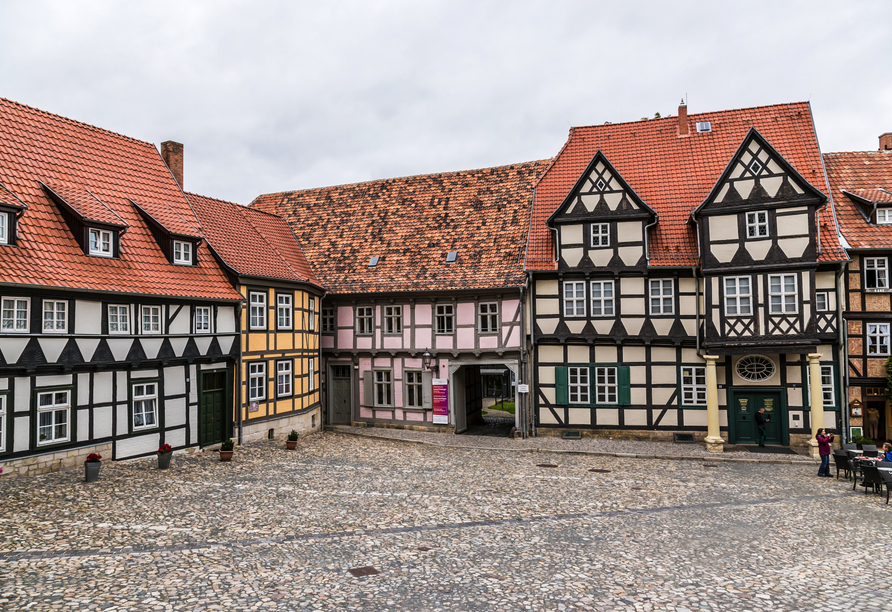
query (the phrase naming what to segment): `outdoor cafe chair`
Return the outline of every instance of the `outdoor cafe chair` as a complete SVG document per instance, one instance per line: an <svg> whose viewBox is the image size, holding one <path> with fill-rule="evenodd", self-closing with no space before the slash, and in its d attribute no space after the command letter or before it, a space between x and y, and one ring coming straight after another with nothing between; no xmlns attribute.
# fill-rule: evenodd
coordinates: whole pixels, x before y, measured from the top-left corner
<svg viewBox="0 0 892 612"><path fill-rule="evenodd" d="M843 450L857 450L857 446L855 444L847 443L843 443L842 446Z"/></svg>
<svg viewBox="0 0 892 612"><path fill-rule="evenodd" d="M881 494L884 480L880 475L881 473L876 466L866 464L862 466L863 476L862 486L865 486L865 495L867 492L867 488L870 487L873 489L874 493Z"/></svg>
<svg viewBox="0 0 892 612"><path fill-rule="evenodd" d="M836 473L837 481L839 478L840 470L842 470L846 479L849 479L851 468L846 452L842 450L833 450L833 457L836 469Z"/></svg>
<svg viewBox="0 0 892 612"><path fill-rule="evenodd" d="M890 495L890 489L892 489L892 472L880 470L878 470L881 479L885 485L886 489L886 504L888 504ZM880 489L880 493L882 492Z"/></svg>
<svg viewBox="0 0 892 612"><path fill-rule="evenodd" d="M862 446L862 451L864 451L865 456L877 456L875 455L869 455L866 453L871 452L877 452L877 448L876 445L872 445L864 444Z"/></svg>

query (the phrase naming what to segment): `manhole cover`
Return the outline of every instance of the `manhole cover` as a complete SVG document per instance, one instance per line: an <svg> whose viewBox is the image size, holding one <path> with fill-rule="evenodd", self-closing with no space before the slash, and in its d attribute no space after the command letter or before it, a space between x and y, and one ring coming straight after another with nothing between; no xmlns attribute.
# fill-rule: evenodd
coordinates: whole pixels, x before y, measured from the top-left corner
<svg viewBox="0 0 892 612"><path fill-rule="evenodd" d="M537 467L546 468L556 468L559 467L555 464L537 464Z"/></svg>
<svg viewBox="0 0 892 612"><path fill-rule="evenodd" d="M359 577L378 574L380 572L373 567L369 566L364 567L352 568L348 570L354 577Z"/></svg>
<svg viewBox="0 0 892 612"><path fill-rule="evenodd" d="M612 470L592 468L594 469L592 469L587 470L590 472L599 473L610 473L611 471Z"/></svg>

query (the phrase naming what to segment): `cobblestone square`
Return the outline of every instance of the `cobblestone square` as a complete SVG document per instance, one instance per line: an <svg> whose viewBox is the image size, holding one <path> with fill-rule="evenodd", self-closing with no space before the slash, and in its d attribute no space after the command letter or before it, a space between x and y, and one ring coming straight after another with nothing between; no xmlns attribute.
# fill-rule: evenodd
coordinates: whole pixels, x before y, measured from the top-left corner
<svg viewBox="0 0 892 612"><path fill-rule="evenodd" d="M441 447L326 433L301 440L296 451L286 452L282 442L264 442L238 448L232 464L221 463L213 452L176 456L170 471L156 470L155 458L103 464L99 482L84 484L82 469L26 478L0 479L0 610L278 610L670 610L681 612L712 610L892 610L892 506L843 480L817 478L815 463L772 464L728 461L652 459Z"/></svg>

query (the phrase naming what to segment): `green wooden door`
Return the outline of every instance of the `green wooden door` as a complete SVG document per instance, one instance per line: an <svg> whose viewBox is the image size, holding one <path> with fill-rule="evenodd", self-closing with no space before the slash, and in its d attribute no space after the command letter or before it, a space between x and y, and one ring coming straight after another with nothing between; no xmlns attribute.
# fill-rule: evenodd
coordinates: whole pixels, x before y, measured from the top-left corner
<svg viewBox="0 0 892 612"><path fill-rule="evenodd" d="M226 429L228 417L227 396L227 372L223 371L201 372L201 383L199 403L199 441L201 446L206 446L222 442L226 437Z"/></svg>
<svg viewBox="0 0 892 612"><path fill-rule="evenodd" d="M733 407L734 413L734 428L735 434L733 444L758 444L758 431L755 416L761 406L765 408L764 416L768 418L766 425L766 444L779 445L784 444L783 433L783 415L779 392L775 391L762 392L756 391L739 392L735 390Z"/></svg>

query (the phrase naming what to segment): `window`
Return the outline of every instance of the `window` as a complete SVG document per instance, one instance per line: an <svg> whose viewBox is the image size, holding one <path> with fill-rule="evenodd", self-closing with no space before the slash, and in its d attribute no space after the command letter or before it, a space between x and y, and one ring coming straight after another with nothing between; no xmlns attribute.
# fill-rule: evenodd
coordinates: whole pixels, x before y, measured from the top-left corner
<svg viewBox="0 0 892 612"><path fill-rule="evenodd" d="M89 254L92 255L107 257L112 257L112 232L107 230L89 229Z"/></svg>
<svg viewBox="0 0 892 612"><path fill-rule="evenodd" d="M388 406L392 405L392 380L390 371L374 371L374 378L375 406Z"/></svg>
<svg viewBox="0 0 892 612"><path fill-rule="evenodd" d="M865 288L870 289L889 289L888 263L887 258L864 258L865 278Z"/></svg>
<svg viewBox="0 0 892 612"><path fill-rule="evenodd" d="M613 281L591 281L591 314L593 317L598 316L610 316L614 315L614 289Z"/></svg>
<svg viewBox="0 0 892 612"><path fill-rule="evenodd" d="M6 213L0 211L0 244L9 244L8 231L8 223L9 215Z"/></svg>
<svg viewBox="0 0 892 612"><path fill-rule="evenodd" d="M478 313L479 333L483 334L492 333L498 333L499 329L498 303L480 303L478 306Z"/></svg>
<svg viewBox="0 0 892 612"><path fill-rule="evenodd" d="M189 242L177 241L173 241L173 258L174 264L181 265L192 265L193 262L192 253L193 244Z"/></svg>
<svg viewBox="0 0 892 612"><path fill-rule="evenodd" d="M7 408L7 395L0 393L0 453L5 452L6 448L6 430Z"/></svg>
<svg viewBox="0 0 892 612"><path fill-rule="evenodd" d="M161 306L142 306L142 333L147 334L157 334L162 333L161 320Z"/></svg>
<svg viewBox="0 0 892 612"><path fill-rule="evenodd" d="M725 314L728 316L747 316L752 315L752 298L751 281L750 277L732 277L724 279L725 291Z"/></svg>
<svg viewBox="0 0 892 612"><path fill-rule="evenodd" d="M37 430L38 440L38 445L42 445L62 442L70 440L70 390L43 392L37 394L38 426Z"/></svg>
<svg viewBox="0 0 892 612"><path fill-rule="evenodd" d="M125 305L108 305L108 321L110 334L126 334L130 333L129 322L129 306Z"/></svg>
<svg viewBox="0 0 892 612"><path fill-rule="evenodd" d="M756 212L750 212L746 213L747 236L749 238L769 237L768 224L768 215L767 211L758 211Z"/></svg>
<svg viewBox="0 0 892 612"><path fill-rule="evenodd" d="M405 371L406 381L406 407L420 408L423 407L423 373L419 371Z"/></svg>
<svg viewBox="0 0 892 612"><path fill-rule="evenodd" d="M568 374L569 403L574 404L590 404L590 398L589 367L568 367Z"/></svg>
<svg viewBox="0 0 892 612"><path fill-rule="evenodd" d="M29 312L30 298L2 298L2 308L0 308L0 331L26 333L29 331Z"/></svg>
<svg viewBox="0 0 892 612"><path fill-rule="evenodd" d="M357 334L372 334L373 332L374 316L373 307L357 307L356 311L357 327Z"/></svg>
<svg viewBox="0 0 892 612"><path fill-rule="evenodd" d="M673 279L653 279L649 281L650 285L650 315L669 315L674 314L673 283Z"/></svg>
<svg viewBox="0 0 892 612"><path fill-rule="evenodd" d="M609 224L605 223L600 224L592 224L591 229L591 247L610 246Z"/></svg>
<svg viewBox="0 0 892 612"><path fill-rule="evenodd" d="M402 333L402 306L384 306L384 333L389 334L398 334Z"/></svg>
<svg viewBox="0 0 892 612"><path fill-rule="evenodd" d="M67 330L67 311L68 301L59 301L43 300L43 331L65 333Z"/></svg>
<svg viewBox="0 0 892 612"><path fill-rule="evenodd" d="M309 313L308 328L311 332L315 330L315 320L316 302L316 298L311 296L309 299Z"/></svg>
<svg viewBox="0 0 892 612"><path fill-rule="evenodd" d="M829 292L816 292L816 298L815 307L817 311L821 312L829 310Z"/></svg>
<svg viewBox="0 0 892 612"><path fill-rule="evenodd" d="M257 330L266 330L266 294L252 291L249 295L249 304L250 310L249 314L250 322L249 320L250 329Z"/></svg>
<svg viewBox="0 0 892 612"><path fill-rule="evenodd" d="M457 259L457 251L451 251L447 253L446 259L446 263L451 264L456 263Z"/></svg>
<svg viewBox="0 0 892 612"><path fill-rule="evenodd" d="M147 429L156 427L158 426L157 415L157 383L139 383L132 386L132 400L133 430Z"/></svg>
<svg viewBox="0 0 892 612"><path fill-rule="evenodd" d="M768 380L774 376L776 369L774 362L764 356L758 355L748 355L739 359L736 365L736 374L743 380L750 382L759 382Z"/></svg>
<svg viewBox="0 0 892 612"><path fill-rule="evenodd" d="M454 330L454 306L450 304L448 305L437 305L436 310L436 334L452 334Z"/></svg>
<svg viewBox="0 0 892 612"><path fill-rule="evenodd" d="M195 325L196 333L210 333L211 329L210 321L211 321L211 307L197 307L195 313Z"/></svg>
<svg viewBox="0 0 892 612"><path fill-rule="evenodd" d="M877 224L892 224L892 208L881 208L877 210Z"/></svg>
<svg viewBox="0 0 892 612"><path fill-rule="evenodd" d="M867 355L875 355L886 356L890 355L890 344L889 331L890 325L887 323L867 323Z"/></svg>
<svg viewBox="0 0 892 612"><path fill-rule="evenodd" d="M286 361L280 361L276 362L276 379L277 397L292 396L293 371L292 360L288 360Z"/></svg>
<svg viewBox="0 0 892 612"><path fill-rule="evenodd" d="M266 362L249 363L249 401L262 400L266 397Z"/></svg>
<svg viewBox="0 0 892 612"><path fill-rule="evenodd" d="M618 404L617 367L595 367L596 389L596 404Z"/></svg>
<svg viewBox="0 0 892 612"><path fill-rule="evenodd" d="M683 406L706 406L706 368L702 366L681 366L681 393Z"/></svg>
<svg viewBox="0 0 892 612"><path fill-rule="evenodd" d="M822 396L822 403L824 407L836 407L834 376L834 366L831 364L820 364L820 372ZM806 379L808 387L805 393L810 402L810 392L811 386L810 377L810 369L806 363L805 369L806 371Z"/></svg>
<svg viewBox="0 0 892 612"><path fill-rule="evenodd" d="M795 274L787 274L783 275L769 275L769 288L770 314L789 314L798 312L798 303L797 282Z"/></svg>
<svg viewBox="0 0 892 612"><path fill-rule="evenodd" d="M311 357L308 361L308 373L309 383L308 390L313 392L316 388L315 382L315 359Z"/></svg>
<svg viewBox="0 0 892 612"><path fill-rule="evenodd" d="M322 308L322 333L333 333L335 330L335 325L334 308Z"/></svg>
<svg viewBox="0 0 892 612"><path fill-rule="evenodd" d="M711 121L704 121L702 122L696 122L696 129L698 133L707 133L712 131Z"/></svg>
<svg viewBox="0 0 892 612"><path fill-rule="evenodd" d="M580 317L585 316L585 296L584 281L572 281L564 283L564 313L565 317Z"/></svg>
<svg viewBox="0 0 892 612"><path fill-rule="evenodd" d="M292 295L288 294L277 294L276 298L277 320L277 329L292 329L292 318L293 312L292 299Z"/></svg>

